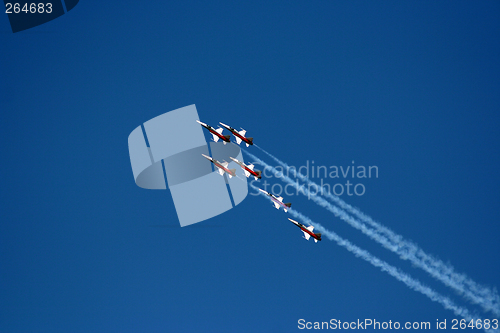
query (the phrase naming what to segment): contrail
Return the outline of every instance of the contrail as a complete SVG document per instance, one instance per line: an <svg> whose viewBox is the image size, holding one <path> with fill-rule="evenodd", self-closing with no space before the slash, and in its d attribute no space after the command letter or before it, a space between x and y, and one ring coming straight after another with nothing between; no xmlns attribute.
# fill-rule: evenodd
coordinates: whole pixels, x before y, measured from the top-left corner
<svg viewBox="0 0 500 333"><path fill-rule="evenodd" d="M408 259L416 266L427 272L433 277L451 288L456 290L464 297L472 302L481 306L484 310L493 312L496 316L500 316L500 311L499 306L500 300L494 289L493 291L486 287L481 286L469 278L464 274L456 273L452 267L433 257L427 254L415 244L376 222L368 216L364 214L357 209L349 205L339 198L326 191L322 191L323 195L344 209L370 225L372 228L367 227L365 224L348 215L345 211L333 205L324 199L317 195L320 186L310 180L260 147L255 145L261 150L294 175L308 184L308 188L299 185L299 184L283 174L281 178L299 191L301 191L316 203L323 207L379 243L384 247L397 254L403 259ZM277 172L281 172L266 163L244 149L243 151L265 167ZM317 190L314 194L308 189L313 186Z"/></svg>
<svg viewBox="0 0 500 333"><path fill-rule="evenodd" d="M468 322L479 319L477 316L473 316L467 309L457 305L449 298L438 293L429 287L424 285L419 281L413 278L399 269L376 257L369 252L353 244L349 241L341 237L334 232L326 229L321 225L313 221L296 210L294 209L289 209L288 212L297 219L314 226L318 230L329 239L335 242L349 251L358 257L368 262L374 266L394 277L405 284L411 289L421 293L433 301L442 305L445 309L453 311L454 314L463 318ZM266 195L259 191L257 187L250 183L248 184L260 194L269 199ZM483 329L487 332L495 332L495 330Z"/></svg>

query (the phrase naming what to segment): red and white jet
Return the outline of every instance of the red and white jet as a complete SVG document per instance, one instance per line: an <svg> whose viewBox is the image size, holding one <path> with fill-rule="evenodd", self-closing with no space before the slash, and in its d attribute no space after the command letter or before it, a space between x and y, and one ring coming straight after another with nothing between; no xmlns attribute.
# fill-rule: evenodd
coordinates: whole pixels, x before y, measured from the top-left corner
<svg viewBox="0 0 500 333"><path fill-rule="evenodd" d="M253 175L256 181L257 180L261 178L261 173L263 172L256 170L254 170L254 164L246 165L242 162L241 162L234 158L230 157L231 161L232 160L241 166L243 170L245 175L247 178L251 175Z"/></svg>
<svg viewBox="0 0 500 333"><path fill-rule="evenodd" d="M232 133L235 137L237 144L240 144L242 141L245 142L247 147L249 147L249 145L253 145L253 138L251 137L245 137L246 131L243 129L240 131L239 132L230 126L222 123L220 122L221 125Z"/></svg>
<svg viewBox="0 0 500 333"><path fill-rule="evenodd" d="M208 156L204 154L202 154L202 155L213 163L218 169L219 174L222 176L224 175L224 172L228 174L229 178L235 177L236 175L236 169L228 169L228 162L220 162L215 159Z"/></svg>
<svg viewBox="0 0 500 333"><path fill-rule="evenodd" d="M274 203L275 208L279 210L280 206L283 207L284 211L287 212L288 208L292 207L291 206L291 203L283 203L283 198L281 197L277 197L274 195L268 192L261 189L258 189L262 192L269 196Z"/></svg>
<svg viewBox="0 0 500 333"><path fill-rule="evenodd" d="M219 139L223 140L224 145L229 142L230 142L230 135L222 135L223 129L219 127L218 129L215 129L209 125L206 124L197 120L196 120L198 123L210 131L213 136L213 140L218 143Z"/></svg>
<svg viewBox="0 0 500 333"><path fill-rule="evenodd" d="M313 233L314 227L314 226L305 227L305 226L300 223L289 218L288 219L302 230L304 234L304 239L309 240L312 236L315 242L320 241L321 241L321 233Z"/></svg>

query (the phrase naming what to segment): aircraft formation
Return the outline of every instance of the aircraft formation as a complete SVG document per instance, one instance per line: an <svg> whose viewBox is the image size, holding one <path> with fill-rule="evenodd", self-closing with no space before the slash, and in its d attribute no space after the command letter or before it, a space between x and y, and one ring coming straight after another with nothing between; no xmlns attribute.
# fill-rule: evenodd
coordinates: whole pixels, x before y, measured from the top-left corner
<svg viewBox="0 0 500 333"><path fill-rule="evenodd" d="M220 125L229 131L234 135L237 144L240 145L243 141L247 147L253 144L253 137L245 137L246 131L242 129L238 131L232 127L221 122ZM212 135L214 141L217 142L221 139L224 145L231 142L230 135L223 135L223 128L219 127L216 129L207 124L196 120L199 124L208 130ZM221 162L204 154L201 155L212 162L218 168L218 173L222 176L226 173L230 179L231 178L236 176L236 169L228 169L229 162L225 161ZM321 233L313 233L314 227L313 225L307 227L300 223L289 218L290 221L300 228L304 234L304 238L308 240L312 237L315 242L321 241ZM246 177L254 176L255 180L261 179L262 172L254 169L254 165L252 164L247 165L233 157L229 158L239 165L243 170ZM281 206L285 213L291 207L291 203L283 203L283 197L275 195L269 192L259 189L263 193L270 197L273 202L275 208L279 210Z"/></svg>

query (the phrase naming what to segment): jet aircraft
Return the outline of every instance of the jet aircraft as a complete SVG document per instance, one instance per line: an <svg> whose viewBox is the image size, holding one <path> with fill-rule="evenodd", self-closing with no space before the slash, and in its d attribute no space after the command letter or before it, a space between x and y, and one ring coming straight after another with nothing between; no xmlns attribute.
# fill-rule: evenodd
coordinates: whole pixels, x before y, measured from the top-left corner
<svg viewBox="0 0 500 333"><path fill-rule="evenodd" d="M249 147L249 145L253 145L253 138L251 137L245 137L246 131L243 129L240 131L239 132L230 126L222 123L220 122L221 125L232 133L235 137L237 144L240 144L242 141L245 142L247 147Z"/></svg>
<svg viewBox="0 0 500 333"><path fill-rule="evenodd" d="M284 211L287 212L288 208L292 207L291 206L291 203L283 203L283 198L281 197L277 197L274 195L268 192L261 189L258 189L262 192L269 196L274 203L275 208L279 210L280 206L283 207Z"/></svg>
<svg viewBox="0 0 500 333"><path fill-rule="evenodd" d="M305 227L304 225L300 223L289 218L288 219L302 230L304 234L304 239L309 240L312 236L315 242L320 241L321 241L321 233L313 233L314 227L314 226Z"/></svg>
<svg viewBox="0 0 500 333"><path fill-rule="evenodd" d="M228 169L228 162L220 162L215 159L204 154L202 154L202 155L214 164L218 169L219 174L222 176L224 175L224 172L228 174L229 178L235 177L236 175L236 169Z"/></svg>
<svg viewBox="0 0 500 333"><path fill-rule="evenodd" d="M210 131L213 136L213 140L218 143L219 139L223 140L224 145L229 142L230 142L230 135L222 135L223 129L219 127L218 129L215 129L209 125L206 124L197 120L196 119L197 122L208 130Z"/></svg>
<svg viewBox="0 0 500 333"><path fill-rule="evenodd" d="M256 170L254 170L254 164L246 165L242 162L241 162L236 159L232 157L229 158L241 166L247 178L251 175L253 175L256 181L257 180L261 178L261 173L263 172Z"/></svg>

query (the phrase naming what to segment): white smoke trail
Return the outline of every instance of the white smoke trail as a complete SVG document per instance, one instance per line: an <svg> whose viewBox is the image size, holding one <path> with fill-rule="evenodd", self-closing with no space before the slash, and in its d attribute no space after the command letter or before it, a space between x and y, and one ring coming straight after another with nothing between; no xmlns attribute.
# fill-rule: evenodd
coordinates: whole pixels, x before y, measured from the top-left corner
<svg viewBox="0 0 500 333"><path fill-rule="evenodd" d="M442 305L445 309L450 310L456 315L462 317L468 322L479 319L477 316L473 316L467 309L457 305L449 298L438 293L429 287L424 285L419 281L413 278L399 269L376 257L369 252L353 244L349 241L341 237L334 232L326 229L321 225L313 221L296 210L294 209L289 209L288 211L291 215L305 223L312 225L325 236L339 245L345 248L356 256L368 262L374 266L380 268L381 271L386 272L409 287L409 288L426 296L433 301ZM259 191L257 187L250 183L249 185L260 194L267 198L271 201L268 196ZM487 332L495 332L495 330L487 329L483 329Z"/></svg>
<svg viewBox="0 0 500 333"><path fill-rule="evenodd" d="M476 304L480 305L484 310L493 312L496 316L500 316L500 300L495 290L491 290L487 287L481 286L463 274L456 273L452 266L446 264L430 255L427 254L415 244L376 222L368 216L327 191L322 193L326 197L344 209L370 225L372 228L367 227L365 224L352 217L343 210L333 205L317 195L320 187L306 177L297 172L286 164L263 149L257 146L261 150L272 158L283 167L308 184L308 188L299 185L299 184L283 174L281 178L299 191L301 191L316 203L323 207L379 243L384 247L397 254L403 259L408 259L416 266L427 272L433 277L458 292L465 298ZM265 167L277 172L280 172L244 149L243 151ZM309 189L313 185L317 193L312 193Z"/></svg>

